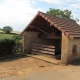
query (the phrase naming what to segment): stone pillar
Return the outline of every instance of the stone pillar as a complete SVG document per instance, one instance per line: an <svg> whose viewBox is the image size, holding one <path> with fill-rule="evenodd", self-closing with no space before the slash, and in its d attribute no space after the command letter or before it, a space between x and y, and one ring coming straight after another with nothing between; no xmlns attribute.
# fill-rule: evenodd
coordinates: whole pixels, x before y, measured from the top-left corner
<svg viewBox="0 0 80 80"><path fill-rule="evenodd" d="M62 39L61 52L61 60L62 64L67 64L73 60L80 57L80 39L70 39L63 34L62 35Z"/></svg>
<svg viewBox="0 0 80 80"><path fill-rule="evenodd" d="M61 60L62 64L67 64L67 59L68 47L68 39L62 32L62 38L61 51Z"/></svg>

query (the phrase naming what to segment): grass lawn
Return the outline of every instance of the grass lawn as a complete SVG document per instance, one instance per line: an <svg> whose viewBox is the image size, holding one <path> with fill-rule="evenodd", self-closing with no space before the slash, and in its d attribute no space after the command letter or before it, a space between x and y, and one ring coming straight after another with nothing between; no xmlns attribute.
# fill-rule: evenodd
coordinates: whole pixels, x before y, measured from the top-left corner
<svg viewBox="0 0 80 80"><path fill-rule="evenodd" d="M4 34L0 33L0 39L8 38L6 39L11 38L16 34Z"/></svg>
<svg viewBox="0 0 80 80"><path fill-rule="evenodd" d="M6 39L10 38L14 37L13 36L18 34L18 35L22 32L16 31L11 31L11 34L5 34L1 29L0 32L0 39L8 38Z"/></svg>

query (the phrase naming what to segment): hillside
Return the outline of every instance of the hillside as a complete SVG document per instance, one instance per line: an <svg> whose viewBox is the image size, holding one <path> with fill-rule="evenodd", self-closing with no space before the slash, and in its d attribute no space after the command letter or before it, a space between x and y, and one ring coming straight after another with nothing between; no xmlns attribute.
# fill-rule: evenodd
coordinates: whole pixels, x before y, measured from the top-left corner
<svg viewBox="0 0 80 80"><path fill-rule="evenodd" d="M15 35L13 34L2 34L1 32L0 37L0 39L9 38L11 38Z"/></svg>
<svg viewBox="0 0 80 80"><path fill-rule="evenodd" d="M0 30L0 33L4 31Z"/></svg>
<svg viewBox="0 0 80 80"><path fill-rule="evenodd" d="M21 32L17 31L11 31L11 33L18 34L22 33ZM0 33L4 33L1 29L0 32Z"/></svg>
<svg viewBox="0 0 80 80"><path fill-rule="evenodd" d="M11 33L17 34L21 34L21 32L17 31L11 31Z"/></svg>
<svg viewBox="0 0 80 80"><path fill-rule="evenodd" d="M1 29L0 31L0 39L8 38L12 38L14 35L18 35L22 32L16 31L12 31L11 34L5 34Z"/></svg>

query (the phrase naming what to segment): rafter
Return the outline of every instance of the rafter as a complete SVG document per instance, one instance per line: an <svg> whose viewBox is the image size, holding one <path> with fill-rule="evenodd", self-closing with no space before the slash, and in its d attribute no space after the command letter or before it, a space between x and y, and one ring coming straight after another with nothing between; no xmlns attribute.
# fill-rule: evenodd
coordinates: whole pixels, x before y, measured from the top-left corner
<svg viewBox="0 0 80 80"><path fill-rule="evenodd" d="M61 39L61 37L60 36L52 35L51 36L47 36L44 38L48 38L57 39Z"/></svg>
<svg viewBox="0 0 80 80"><path fill-rule="evenodd" d="M42 32L46 34L45 38L52 38L59 39L60 37L60 33L58 29L57 29L53 26L46 25L48 26L44 25L45 26L41 25L30 25L30 28L35 28ZM47 28L47 29L46 30L46 28ZM50 29L51 29L51 30L50 31ZM48 32L47 33L47 31L48 31Z"/></svg>
<svg viewBox="0 0 80 80"><path fill-rule="evenodd" d="M42 26L38 25L31 25L28 27L33 28L41 27L42 29Z"/></svg>
<svg viewBox="0 0 80 80"><path fill-rule="evenodd" d="M45 20L46 24L47 24L49 29L47 30L51 29L50 30L51 35L52 33L51 34L52 30L48 22Z"/></svg>
<svg viewBox="0 0 80 80"><path fill-rule="evenodd" d="M52 35L43 30L39 28L36 28L39 30L44 33L48 35Z"/></svg>
<svg viewBox="0 0 80 80"><path fill-rule="evenodd" d="M48 31L51 35L52 33L48 28L50 27L47 27L47 29L43 27L45 26L42 25L30 25L30 28L40 28L38 29L43 28L46 30L48 30Z"/></svg>

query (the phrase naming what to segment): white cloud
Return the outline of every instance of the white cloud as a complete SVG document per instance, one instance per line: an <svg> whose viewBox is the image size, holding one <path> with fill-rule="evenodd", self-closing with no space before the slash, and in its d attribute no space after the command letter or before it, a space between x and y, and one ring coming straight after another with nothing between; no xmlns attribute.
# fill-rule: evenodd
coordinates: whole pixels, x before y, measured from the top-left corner
<svg viewBox="0 0 80 80"><path fill-rule="evenodd" d="M36 8L34 9L32 4L31 3L30 1L32 0L4 0L4 4L0 4L0 24L10 24L8 23L13 24L19 24L26 23L27 26L27 23L32 19L30 18L34 18L33 17L37 12L38 10L42 10L40 8ZM31 2L34 4L36 4L36 2L35 1Z"/></svg>
<svg viewBox="0 0 80 80"><path fill-rule="evenodd" d="M32 1L32 3L37 4L37 2L36 1Z"/></svg>
<svg viewBox="0 0 80 80"><path fill-rule="evenodd" d="M57 5L57 8L59 7L60 9L69 9L69 10L72 10L73 13L73 15L75 19L76 17L80 19L80 16L79 16L80 14L79 14L80 12L79 9L80 9L80 6L79 5L80 5L80 0L66 0L64 1L64 0L3 0L4 1L3 4L2 3L0 3L0 27L3 27L7 25L9 26L12 26L15 30L18 30L18 29L21 30L21 29L23 30L25 27L31 20L35 15L37 13L37 11L39 11L39 10L42 11L44 9L44 11L46 12L45 10L47 10L47 8L45 7L46 5L44 6L44 2L49 3L49 4L56 4L52 6L53 9L53 7L56 8ZM40 6L40 3L38 3L38 1L41 1L41 2L44 1L43 4ZM35 6L35 8L32 6L37 5L37 7ZM42 9L38 7L42 7ZM20 29L20 26L21 26L21 29ZM42 6L44 6L43 8ZM50 5L48 7L50 6L51 7ZM39 6L38 5L39 4ZM47 4L48 5L48 4ZM17 26L17 27L16 27Z"/></svg>
<svg viewBox="0 0 80 80"><path fill-rule="evenodd" d="M62 0L39 0L42 1L52 4L54 3L55 4L64 4L68 2L71 3L69 2L74 3L79 3L80 1L80 0L64 0L66 1Z"/></svg>
<svg viewBox="0 0 80 80"><path fill-rule="evenodd" d="M80 3L77 3L69 5L71 7L76 9L80 8Z"/></svg>
<svg viewBox="0 0 80 80"><path fill-rule="evenodd" d="M74 3L79 2L80 2L80 0L66 0L66 2L76 2Z"/></svg>
<svg viewBox="0 0 80 80"><path fill-rule="evenodd" d="M42 0L40 1L44 1L51 4L53 3L58 4L63 4L64 3L63 0Z"/></svg>

